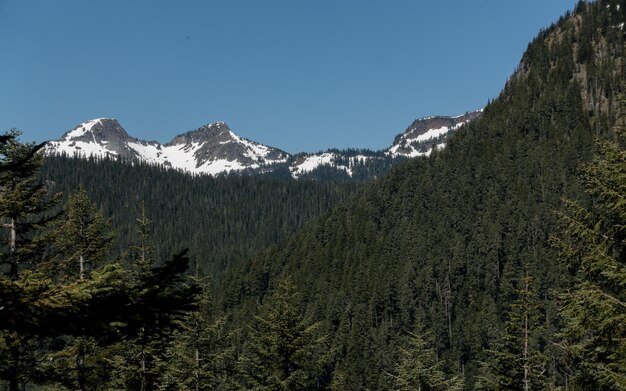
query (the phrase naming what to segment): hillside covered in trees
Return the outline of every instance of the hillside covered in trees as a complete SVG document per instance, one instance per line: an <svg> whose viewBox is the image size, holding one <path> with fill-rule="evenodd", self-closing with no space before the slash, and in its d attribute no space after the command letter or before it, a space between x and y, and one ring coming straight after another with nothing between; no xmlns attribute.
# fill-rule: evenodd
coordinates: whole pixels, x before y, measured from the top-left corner
<svg viewBox="0 0 626 391"><path fill-rule="evenodd" d="M143 207L146 215L152 221L151 228L156 253L163 258L186 247L193 262L198 262L203 273L218 278L227 267L236 260L251 257L257 252L280 241L295 232L307 222L347 199L361 187L358 183L303 180L295 180L289 176L283 178L274 176L236 175L212 177L208 176L192 176L179 172L136 162L132 166L122 161L106 159L77 159L59 156L50 156L45 158L39 177L53 191L68 195L83 187L93 202L102 207L104 215L112 217L112 226L117 234L118 252L137 240L135 225Z"/></svg>
<svg viewBox="0 0 626 391"><path fill-rule="evenodd" d="M458 130L444 150L400 164L385 176L359 190L354 184L288 181L261 177L197 178L141 166L131 167L113 162L48 161L43 167L36 146L21 143L16 132L0 137L0 215L3 231L0 315L0 382L6 389L153 390L503 390L626 390L626 204L625 1L583 2L531 42L518 67L497 98L488 104L480 118ZM68 192L63 204L55 190ZM191 253L178 252L187 242Z"/></svg>
<svg viewBox="0 0 626 391"><path fill-rule="evenodd" d="M417 159L400 166L349 203L343 204L283 244L241 264L227 276L219 297L220 308L232 317L232 328L247 322L283 278L291 278L300 289L303 315L322 323L334 354L326 380L337 389L394 389L393 373L408 346L409 333L420 334L425 327L437 363L450 376L463 376L466 388L505 389L523 389L523 371L531 369L532 389L554 388L577 382L585 389L624 389L624 360L615 378L594 383L594 377L572 362L560 334L571 313L563 311L560 296L577 281L576 272L589 266L564 263L564 252L550 238L562 235L558 216L573 214L572 206L562 199L579 200L581 207L597 207L608 200L591 200L579 178L581 163L588 162L597 150L596 139L616 140L615 128L625 116L623 98L625 69L623 28L625 5L621 1L581 2L573 14L565 16L530 43L517 70L498 97L486 107L481 118L458 131L446 148L427 159ZM623 238L618 235L613 249L621 263L616 267L623 279ZM524 345L511 346L520 341L520 321L531 312L533 321L527 325ZM539 360L522 366L522 346L535 352ZM612 343L624 346L623 307L621 321ZM618 177L624 171L623 162L614 168ZM597 355L610 362L608 351ZM609 191L623 191L623 175L619 187ZM574 225L572 217L564 220Z"/></svg>

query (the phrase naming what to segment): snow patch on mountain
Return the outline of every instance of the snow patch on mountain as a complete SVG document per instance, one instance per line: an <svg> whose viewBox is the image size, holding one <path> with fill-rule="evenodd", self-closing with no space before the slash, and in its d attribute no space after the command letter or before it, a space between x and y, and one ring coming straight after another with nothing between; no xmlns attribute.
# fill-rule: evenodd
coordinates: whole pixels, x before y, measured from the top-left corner
<svg viewBox="0 0 626 391"><path fill-rule="evenodd" d="M314 170L323 165L332 166L335 158L337 154L331 153L320 153L322 154L317 154L305 156L303 158L299 159L289 168L291 173L294 178L297 178L305 173L310 172Z"/></svg>
<svg viewBox="0 0 626 391"><path fill-rule="evenodd" d="M287 162L289 155L282 151L250 141L235 134L222 122L208 124L196 130L178 136L168 143L163 145L156 142L147 142L130 137L117 121L113 119L102 118L85 122L64 134L61 139L48 142L45 148L46 154L66 154L70 156L103 158L112 156L154 164L195 174L206 174L215 175L219 173L259 168L264 165Z"/></svg>
<svg viewBox="0 0 626 391"><path fill-rule="evenodd" d="M452 117L436 116L425 117L417 120L403 133L397 136L391 147L387 149L385 153L393 157L407 157L411 158L421 156L429 156L435 148L440 150L445 144L445 140L455 131L465 124L480 116L483 110L479 110Z"/></svg>
<svg viewBox="0 0 626 391"><path fill-rule="evenodd" d="M436 116L424 117L414 121L406 131L396 137L392 145L386 150L377 152L365 151L338 151L334 150L312 154L301 154L293 156L283 151L238 136L223 122L210 123L192 131L178 135L165 145L154 141L143 141L130 136L117 120L110 118L100 118L87 121L66 132L60 139L48 142L44 149L45 154L65 154L69 156L102 158L107 157L119 158L131 161L141 161L194 174L207 174L212 175L249 169L254 170L269 171L277 167L287 167L293 178L297 178L323 167L330 167L352 176L355 169L373 159L385 159L403 157L429 156L433 150L444 148L447 138L459 128L480 115L482 110L452 117Z"/></svg>
<svg viewBox="0 0 626 391"><path fill-rule="evenodd" d="M321 152L316 154L308 154L298 157L289 167L292 177L296 178L296 179L307 173L314 171L319 168L325 166L331 167L338 170L345 171L351 178L353 175L353 170L356 164L363 164L375 157L361 154L354 156L346 157L340 153L332 152Z"/></svg>
<svg viewBox="0 0 626 391"><path fill-rule="evenodd" d="M94 119L86 122L79 125L75 128L65 134L64 139L69 140L83 136L88 132L90 132L94 126L100 124L104 120L108 120L108 118L97 118L99 119Z"/></svg>

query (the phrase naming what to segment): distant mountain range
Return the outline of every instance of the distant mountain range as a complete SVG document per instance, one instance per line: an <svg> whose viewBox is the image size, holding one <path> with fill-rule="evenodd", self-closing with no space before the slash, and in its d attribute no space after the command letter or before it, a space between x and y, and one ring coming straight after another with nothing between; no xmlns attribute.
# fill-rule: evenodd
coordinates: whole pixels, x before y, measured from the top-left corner
<svg viewBox="0 0 626 391"><path fill-rule="evenodd" d="M413 122L406 131L397 136L390 147L381 151L359 150L332 150L316 153L301 153L292 155L279 149L254 142L238 136L223 122L210 123L192 131L177 136L168 143L162 144L155 141L140 140L129 135L115 118L99 118L82 123L64 134L61 138L47 142L44 152L49 155L63 154L79 158L96 157L116 157L129 161L140 161L156 164L194 174L206 174L213 175L239 171L264 172L287 169L291 177L298 178L323 168L330 169L352 177L356 167L361 167L381 161L392 161L398 158L428 156L434 148L443 148L448 137L462 125L480 116L481 110L453 117L437 116L422 118Z"/></svg>

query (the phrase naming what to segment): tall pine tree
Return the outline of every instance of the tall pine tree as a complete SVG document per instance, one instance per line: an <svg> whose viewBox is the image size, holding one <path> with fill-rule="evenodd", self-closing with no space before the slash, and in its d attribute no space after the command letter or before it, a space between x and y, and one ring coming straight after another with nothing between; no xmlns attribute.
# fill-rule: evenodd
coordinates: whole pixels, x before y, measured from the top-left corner
<svg viewBox="0 0 626 391"><path fill-rule="evenodd" d="M89 198L85 189L81 187L76 193L71 194L66 202L63 215L54 226L52 234L52 245L53 257L50 261L50 267L63 277L72 279L76 278L81 279L86 278L93 269L102 266L106 263L114 236L110 226L110 221L105 218L102 212Z"/></svg>
<svg viewBox="0 0 626 391"><path fill-rule="evenodd" d="M502 389L524 391L547 389L546 376L546 367L547 359L536 336L542 325L540 304L531 285L532 278L527 273L520 280L521 285L517 292L517 298L511 307L505 326L504 332L492 349L488 351L489 358L484 367L485 373L479 380L477 388L487 390L498 390Z"/></svg>
<svg viewBox="0 0 626 391"><path fill-rule="evenodd" d="M626 151L623 147L625 130L618 129L619 142L598 142L598 152L595 158L583 168L581 178L583 186L591 201L587 207L576 201L564 200L564 210L558 214L564 227L564 236L552 239L561 252L561 256L575 273L576 281L574 288L562 295L562 315L567 324L563 332L564 344L571 360L573 382L578 390L626 390Z"/></svg>
<svg viewBox="0 0 626 391"><path fill-rule="evenodd" d="M428 341L428 337L422 328L418 326L416 334L412 332L407 340L406 346L400 349L401 354L400 359L395 368L395 372L392 376L394 385L394 390L401 391L417 390L420 391L436 391L440 390L459 391L463 389L463 381L458 377L447 377L442 368L442 362L437 362L435 352Z"/></svg>
<svg viewBox="0 0 626 391"><path fill-rule="evenodd" d="M254 323L250 328L249 341L240 363L246 387L255 390L279 390L288 391L309 390L318 388L321 376L330 357L324 336L320 334L320 323L313 323L302 316L296 286L289 278L281 280L265 310L264 315L257 316Z"/></svg>

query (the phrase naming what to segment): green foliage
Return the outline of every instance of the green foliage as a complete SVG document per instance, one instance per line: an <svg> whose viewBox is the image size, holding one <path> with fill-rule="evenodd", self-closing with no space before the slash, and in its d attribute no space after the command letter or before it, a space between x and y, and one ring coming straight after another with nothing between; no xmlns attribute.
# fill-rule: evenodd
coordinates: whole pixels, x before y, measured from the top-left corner
<svg viewBox="0 0 626 391"><path fill-rule="evenodd" d="M37 231L48 223L49 219L42 213L49 210L58 200L58 196L49 197L47 188L37 182L34 176L41 163L42 159L38 152L42 145L27 144L19 142L18 138L21 133L16 130L11 130L3 139L4 143L0 143L0 225L3 230L2 243L3 249L0 259L3 270L10 278L17 279L21 268L25 266L32 266L41 261L43 244L41 238L36 235Z"/></svg>
<svg viewBox="0 0 626 391"><path fill-rule="evenodd" d="M517 291L518 297L512 305L505 326L504 333L495 343L493 348L489 350L489 357L486 363L486 375L480 378L477 385L477 389L496 390L500 389L525 391L532 390L544 390L549 388L545 376L547 364L547 358L543 351L542 342L536 339L543 324L541 306L531 285L531 278L527 275L520 280L521 286Z"/></svg>
<svg viewBox="0 0 626 391"><path fill-rule="evenodd" d="M582 174L582 182L592 201L590 207L583 207L577 202L565 199L565 207L559 216L564 226L565 238L554 238L554 242L561 251L561 256L576 274L576 286L562 295L563 304L562 313L567 322L564 333L566 351L570 354L573 378L580 389L611 390L626 390L626 199L626 151L617 142L599 142L598 153L591 163L585 165ZM625 137L622 129L619 136Z"/></svg>
<svg viewBox="0 0 626 391"><path fill-rule="evenodd" d="M139 245L141 233L137 229L137 218L144 214L152 220L149 227L155 259L165 259L182 248L189 248L189 257L200 262L200 273L220 280L225 270L238 260L248 258L265 248L280 242L310 221L348 198L360 188L360 184L324 182L258 175L252 176L195 176L139 163L133 165L109 159L76 159L58 156L45 158L39 178L49 184L52 189L69 194L83 186L92 201L101 208L105 216L111 216L111 224L117 235L117 251L138 252L133 246Z"/></svg>
<svg viewBox="0 0 626 391"><path fill-rule="evenodd" d="M290 279L282 279L272 297L270 303L266 304L264 314L255 318L254 324L250 327L246 349L239 364L248 389L257 390L282 390L286 391L309 390L318 388L323 371L330 358L325 336L320 335L320 322L312 323L301 315L297 289Z"/></svg>
<svg viewBox="0 0 626 391"><path fill-rule="evenodd" d="M575 179L579 164L592 158L594 139L615 137L606 131L617 121L625 73L623 25L626 7L616 0L579 3L577 10L543 32L530 44L517 71L479 119L460 129L443 150L402 164L360 192L354 184L287 180L278 176L193 177L141 164L132 167L114 160L86 161L61 157L47 159L43 177L56 189L75 191L81 183L119 232L118 252L128 251L129 269L106 259L107 228L100 218L90 236L65 243L45 230L54 198L32 177L40 163L36 146L20 144L13 133L0 137L0 219L4 230L0 287L0 376L11 391L29 382L73 389L196 389L207 388L384 390L392 387L461 388L454 375L463 372L464 389L475 389L482 368L494 387L526 389L572 385L581 389L624 389L625 363L624 273L625 156L618 143L600 143L600 155L585 168L582 184ZM50 274L41 259L69 262L79 254L87 254L93 237L92 266L84 278L70 278L75 268L64 267ZM189 259L182 253L165 262L166 255L188 246L202 276L211 274L217 284L202 291L183 277ZM554 248L547 239L559 227L554 211L563 196L570 200L560 218L567 230ZM419 330L409 342L403 339L419 320L431 332L427 342ZM74 210L93 216L99 212L83 197ZM564 344L567 361L553 348L563 322ZM81 226L67 214L62 232ZM519 283L525 270L533 272L533 284ZM322 170L315 175L337 175ZM564 306L558 312L556 296Z"/></svg>
<svg viewBox="0 0 626 391"><path fill-rule="evenodd" d="M393 389L399 391L410 391L414 390L433 391L439 390L458 391L463 390L463 383L461 379L457 377L447 378L442 368L442 362L437 362L434 350L429 345L428 340L428 336L419 326L417 333L411 333L406 347L400 348L401 354L401 361L397 364L395 373L393 376L394 385Z"/></svg>
<svg viewBox="0 0 626 391"><path fill-rule="evenodd" d="M197 276L189 277L192 283L203 289L199 295L197 311L190 312L181 322L181 328L174 333L165 355L158 365L161 374L160 379L161 388L171 389L218 390L236 389L237 361L234 338L235 333L226 329L227 322L224 317L215 318L210 296L210 289L206 278L201 278Z"/></svg>
<svg viewBox="0 0 626 391"><path fill-rule="evenodd" d="M498 97L485 108L481 118L459 129L442 151L398 165L390 173L279 245L263 252L252 259L232 265L216 293L218 305L231 315L233 325L241 324L254 315L257 304L266 300L272 285L289 274L302 289L305 314L322 322L329 331L329 338L337 350L332 366L338 388L388 390L388 381L382 374L391 373L398 359L401 336L407 334L419 319L432 333L433 347L448 377L462 368L466 390L475 388L481 362L492 360L488 353L504 333L508 311L519 297L518 286L525 269L532 270L534 295L542 311L531 341L546 356L544 375L550 385L565 385L567 371L560 354L552 344L562 323L556 303L556 295L571 286L571 277L547 238L559 228L553 210L559 206L561 197L583 198L582 186L576 180L577 166L593 157L594 139L612 137L606 130L618 119L618 102L624 79L624 38L617 26L626 21L623 12L615 12L617 3L602 1L581 4L577 12L542 32L529 46L519 66ZM590 53L578 56L579 42L590 42Z"/></svg>
<svg viewBox="0 0 626 391"><path fill-rule="evenodd" d="M6 266L6 274L0 277L0 377L9 391L21 389L28 383L50 384L71 389L99 389L110 375L100 366L108 360L96 354L100 348L106 351L115 341L138 336L160 337L177 327L177 322L195 307L196 287L183 284L182 275L188 267L188 259L182 252L158 267L152 267L136 279L125 279L125 271L119 264L103 261L111 238L107 223L82 191L71 197L65 216L51 227L47 224L52 220L46 217L58 197L49 195L46 188L36 183L35 173L41 162L37 146L18 142L19 132L12 132L0 138L0 220L8 233L1 254ZM63 263L73 261L78 253L92 267L74 272Z"/></svg>
<svg viewBox="0 0 626 391"><path fill-rule="evenodd" d="M54 223L53 231L49 234L52 238L51 252L54 256L46 264L54 276L60 276L64 278L77 278L82 279L89 274L90 270L101 267L107 259L113 239L113 234L110 227L110 223L103 215L102 211L94 204L90 200L85 190L81 188L78 192L70 195L65 205L63 217Z"/></svg>

